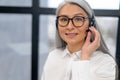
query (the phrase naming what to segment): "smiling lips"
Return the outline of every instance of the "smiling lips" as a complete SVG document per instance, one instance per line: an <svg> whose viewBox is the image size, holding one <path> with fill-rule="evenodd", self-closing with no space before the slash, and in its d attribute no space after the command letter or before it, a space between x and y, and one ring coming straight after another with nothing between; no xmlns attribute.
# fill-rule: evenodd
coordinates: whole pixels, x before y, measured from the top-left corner
<svg viewBox="0 0 120 80"><path fill-rule="evenodd" d="M72 38L78 35L78 33L65 33L66 36L70 38Z"/></svg>

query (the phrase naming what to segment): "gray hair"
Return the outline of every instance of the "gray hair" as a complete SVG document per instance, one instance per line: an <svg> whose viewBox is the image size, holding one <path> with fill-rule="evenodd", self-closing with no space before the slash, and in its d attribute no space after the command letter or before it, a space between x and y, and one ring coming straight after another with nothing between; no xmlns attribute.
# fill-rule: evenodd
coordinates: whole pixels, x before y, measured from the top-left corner
<svg viewBox="0 0 120 80"><path fill-rule="evenodd" d="M85 0L64 0L58 7L56 10L56 14L58 17L59 12L64 5L67 4L75 4L82 8L88 15L89 17L94 19L95 23L94 21L95 25L95 27L100 33L101 40L100 43L100 47L97 49L100 50L105 53L109 54L109 50L106 45L101 34L100 29L99 31L99 26L95 18L95 15L92 9L89 5ZM58 29L56 32L56 47L59 48L65 48L67 44L62 40L58 32Z"/></svg>

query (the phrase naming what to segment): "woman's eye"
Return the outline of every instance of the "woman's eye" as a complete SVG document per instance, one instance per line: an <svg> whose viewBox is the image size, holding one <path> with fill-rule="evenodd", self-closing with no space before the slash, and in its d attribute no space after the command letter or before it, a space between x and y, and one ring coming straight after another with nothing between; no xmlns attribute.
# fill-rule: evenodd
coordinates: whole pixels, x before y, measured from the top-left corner
<svg viewBox="0 0 120 80"><path fill-rule="evenodd" d="M80 17L78 17L73 20L77 21L82 21L84 20Z"/></svg>
<svg viewBox="0 0 120 80"><path fill-rule="evenodd" d="M68 20L65 18L61 18L60 21L65 22Z"/></svg>

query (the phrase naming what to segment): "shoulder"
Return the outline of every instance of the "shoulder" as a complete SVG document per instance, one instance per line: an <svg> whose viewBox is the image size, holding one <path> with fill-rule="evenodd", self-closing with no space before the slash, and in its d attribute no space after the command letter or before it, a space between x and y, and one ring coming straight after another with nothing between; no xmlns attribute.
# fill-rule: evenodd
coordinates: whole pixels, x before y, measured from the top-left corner
<svg viewBox="0 0 120 80"><path fill-rule="evenodd" d="M65 50L61 48L56 48L49 53L51 54L55 54L57 52L63 52Z"/></svg>
<svg viewBox="0 0 120 80"><path fill-rule="evenodd" d="M61 48L57 48L53 50L49 53L48 57L49 56L58 56L62 55L62 54L64 51L65 50Z"/></svg>
<svg viewBox="0 0 120 80"><path fill-rule="evenodd" d="M49 67L57 64L61 59L61 54L63 54L64 50L62 49L57 49L57 48L53 50L49 53L47 58L45 64L44 68L48 68L48 65Z"/></svg>
<svg viewBox="0 0 120 80"><path fill-rule="evenodd" d="M115 63L115 61L114 59L110 54L102 52L103 51L96 51L92 56L92 60L94 60L102 63L104 62L108 63L106 62L109 62Z"/></svg>
<svg viewBox="0 0 120 80"><path fill-rule="evenodd" d="M110 77L113 78L115 77L116 67L116 63L113 57L110 55L106 53L100 51L96 51L93 55L91 60L93 67L94 65L94 71L95 69L94 73L97 73L95 74L101 78L107 77L110 78Z"/></svg>
<svg viewBox="0 0 120 80"><path fill-rule="evenodd" d="M64 49L58 48L55 49L50 52L49 53L47 59L48 60L55 60L59 58L61 58L61 57L64 53Z"/></svg>

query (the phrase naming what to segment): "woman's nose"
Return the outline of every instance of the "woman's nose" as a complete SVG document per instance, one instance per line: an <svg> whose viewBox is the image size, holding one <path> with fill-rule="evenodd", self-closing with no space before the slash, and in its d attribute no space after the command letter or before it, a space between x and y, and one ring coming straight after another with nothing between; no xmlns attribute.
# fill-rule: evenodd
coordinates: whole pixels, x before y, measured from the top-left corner
<svg viewBox="0 0 120 80"><path fill-rule="evenodd" d="M74 26L71 20L70 20L67 26L67 28L71 30L72 29L74 29Z"/></svg>

